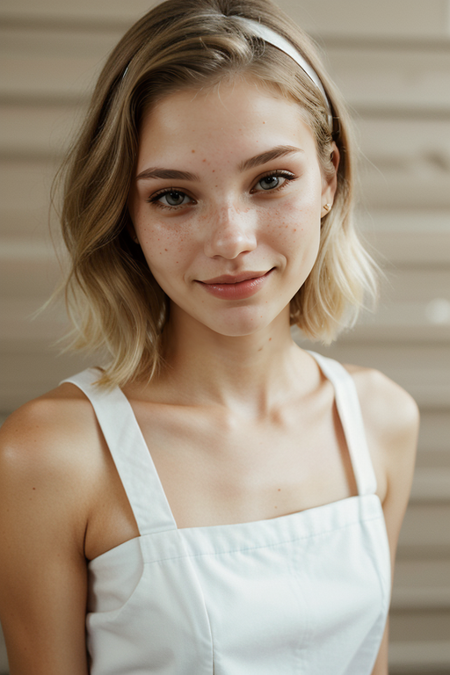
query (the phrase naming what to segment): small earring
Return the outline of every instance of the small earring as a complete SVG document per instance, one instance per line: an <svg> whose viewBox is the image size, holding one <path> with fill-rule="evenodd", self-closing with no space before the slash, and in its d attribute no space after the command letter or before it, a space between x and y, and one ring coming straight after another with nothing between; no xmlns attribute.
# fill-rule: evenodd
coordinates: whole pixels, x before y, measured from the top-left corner
<svg viewBox="0 0 450 675"><path fill-rule="evenodd" d="M323 205L323 211L324 209L327 215L330 210L331 210L332 204L326 203L328 204Z"/></svg>

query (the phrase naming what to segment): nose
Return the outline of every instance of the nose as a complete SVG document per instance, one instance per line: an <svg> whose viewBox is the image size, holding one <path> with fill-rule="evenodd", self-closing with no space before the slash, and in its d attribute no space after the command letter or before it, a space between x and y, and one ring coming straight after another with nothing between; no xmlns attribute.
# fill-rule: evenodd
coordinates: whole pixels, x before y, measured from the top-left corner
<svg viewBox="0 0 450 675"><path fill-rule="evenodd" d="M229 259L237 258L241 253L253 251L257 247L256 230L253 215L250 210L246 211L239 210L233 205L228 205L215 210L211 217L205 241L205 254L209 257L213 257L218 256Z"/></svg>

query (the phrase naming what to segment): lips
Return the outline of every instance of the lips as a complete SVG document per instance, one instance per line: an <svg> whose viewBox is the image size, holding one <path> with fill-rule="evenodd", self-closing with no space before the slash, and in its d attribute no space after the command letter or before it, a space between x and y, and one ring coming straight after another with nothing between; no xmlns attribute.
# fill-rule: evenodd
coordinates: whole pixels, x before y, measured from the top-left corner
<svg viewBox="0 0 450 675"><path fill-rule="evenodd" d="M247 271L234 275L229 274L198 282L205 291L214 296L226 300L244 300L256 294L265 284L274 268L267 271Z"/></svg>
<svg viewBox="0 0 450 675"><path fill-rule="evenodd" d="M211 279L199 281L201 282L199 283L216 285L229 284L235 284L252 279L256 279L268 274L271 270L265 271L251 271L243 272L237 275L230 275L228 274L217 277Z"/></svg>

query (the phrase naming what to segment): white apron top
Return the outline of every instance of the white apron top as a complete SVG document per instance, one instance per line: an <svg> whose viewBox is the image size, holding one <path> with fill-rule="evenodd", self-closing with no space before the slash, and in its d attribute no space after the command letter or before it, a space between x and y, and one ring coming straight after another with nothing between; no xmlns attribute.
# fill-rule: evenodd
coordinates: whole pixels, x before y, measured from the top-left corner
<svg viewBox="0 0 450 675"><path fill-rule="evenodd" d="M376 481L364 433L361 412L353 380L340 363L313 353L324 375L334 384L336 402L349 450L359 495L281 517L245 523L178 529L153 462L129 402L119 387L106 393L92 386L99 373L92 368L64 381L76 384L90 399L133 510L141 534L90 561L87 625L87 641L93 675L370 675L380 646L390 602L390 570L389 549L382 507L376 492Z"/></svg>

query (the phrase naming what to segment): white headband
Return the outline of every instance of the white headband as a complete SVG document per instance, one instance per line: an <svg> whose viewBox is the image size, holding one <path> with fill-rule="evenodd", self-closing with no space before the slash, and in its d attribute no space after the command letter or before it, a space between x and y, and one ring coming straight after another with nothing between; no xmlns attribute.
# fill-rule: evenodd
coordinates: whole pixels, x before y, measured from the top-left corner
<svg viewBox="0 0 450 675"><path fill-rule="evenodd" d="M244 17L236 15L228 16L222 15L225 19L236 21L247 29L245 32L249 35L260 38L282 51L292 58L303 70L323 95L327 108L330 131L333 131L333 117L331 111L331 106L324 88L317 74L304 58L290 42L271 28L254 20ZM121 79L124 79L129 68L129 62L124 71Z"/></svg>
<svg viewBox="0 0 450 675"><path fill-rule="evenodd" d="M274 46L288 55L300 66L323 95L328 109L328 119L331 131L333 128L333 118L331 112L331 107L325 90L317 74L304 58L290 42L272 29L263 24L251 19L236 15L225 17L228 19L236 20L248 29L245 31L250 35L261 38L266 42Z"/></svg>

